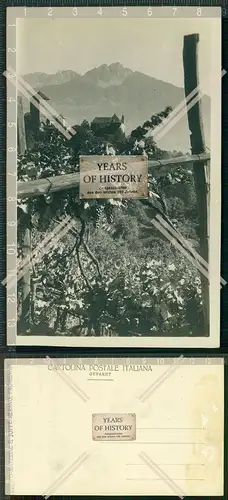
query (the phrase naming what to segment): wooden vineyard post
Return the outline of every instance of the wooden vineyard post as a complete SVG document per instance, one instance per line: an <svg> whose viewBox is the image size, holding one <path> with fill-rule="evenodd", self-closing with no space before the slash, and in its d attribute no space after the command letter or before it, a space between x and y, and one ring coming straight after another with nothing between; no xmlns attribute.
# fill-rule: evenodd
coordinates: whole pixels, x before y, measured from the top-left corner
<svg viewBox="0 0 228 500"><path fill-rule="evenodd" d="M31 261L30 263L31 255L31 229L27 227L24 228L22 250L23 260L27 261L26 262L26 271L23 276L22 281L22 300L21 319L21 323L26 331L30 329L31 323ZM22 332L25 333L27 332Z"/></svg>
<svg viewBox="0 0 228 500"><path fill-rule="evenodd" d="M17 125L18 143L18 152L21 156L22 155L25 153L26 147L26 140L25 125L23 109L22 98L20 95L18 98L18 116L17 121L18 121Z"/></svg>
<svg viewBox="0 0 228 500"><path fill-rule="evenodd" d="M192 155L204 153L206 148L205 143L201 109L201 96L199 87L198 64L198 50L199 34L184 35L183 59L185 94L187 102L187 106L190 106L194 98L197 102L187 111ZM208 208L208 177L207 166L205 161L193 163L194 180L195 184L199 218L200 255L208 264L209 260L208 221L209 217ZM205 335L209 335L209 280L201 273L202 298L203 302L204 323ZM187 97L193 92L191 99Z"/></svg>
<svg viewBox="0 0 228 500"><path fill-rule="evenodd" d="M27 262L26 271L22 278L22 302L20 323L24 331L29 330L31 321L30 313L31 305L31 271L30 267L31 239L31 230L28 223L29 218L28 207L26 215L24 214L22 223L23 225L23 230L22 253L23 259ZM27 148L26 141L25 123L23 109L22 97L20 95L18 98L17 131L18 135L18 153L23 156Z"/></svg>

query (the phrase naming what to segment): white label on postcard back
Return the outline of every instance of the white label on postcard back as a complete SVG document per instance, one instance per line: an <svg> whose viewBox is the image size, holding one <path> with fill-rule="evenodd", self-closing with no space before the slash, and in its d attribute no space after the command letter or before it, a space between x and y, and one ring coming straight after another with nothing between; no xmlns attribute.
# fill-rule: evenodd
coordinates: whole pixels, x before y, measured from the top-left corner
<svg viewBox="0 0 228 500"><path fill-rule="evenodd" d="M92 414L92 436L93 440L100 441L131 441L136 439L136 414L132 413L122 413L118 414L114 413L106 414Z"/></svg>
<svg viewBox="0 0 228 500"><path fill-rule="evenodd" d="M86 156L80 157L80 198L148 198L148 164L147 157L143 156Z"/></svg>

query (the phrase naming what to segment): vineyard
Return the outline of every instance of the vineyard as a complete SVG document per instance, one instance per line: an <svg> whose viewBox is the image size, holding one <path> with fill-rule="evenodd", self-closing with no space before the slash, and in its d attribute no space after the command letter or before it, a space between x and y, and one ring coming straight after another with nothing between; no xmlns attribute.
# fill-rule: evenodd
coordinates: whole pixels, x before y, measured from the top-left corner
<svg viewBox="0 0 228 500"><path fill-rule="evenodd" d="M209 335L205 324L205 285L197 268L156 229L151 221L158 214L162 214L196 251L202 254L202 241L205 246L199 202L202 198L204 204L204 188L201 184L200 198L197 168L199 173L203 171L205 162L198 158L199 166L184 159L181 151L165 151L158 148L152 133L148 138L148 131L153 131L172 111L171 107L167 107L134 129L129 136L121 134L108 140L106 136L97 136L89 122L85 121L75 127L77 133L68 141L49 120L41 123L29 147L18 156L18 263L30 255L65 217L69 216L74 223L67 233L45 254L39 259L30 258L29 270L18 283L18 333L31 335L160 336L196 336ZM156 169L149 169L149 200L135 200L95 199L84 201L79 198L78 182L72 181L79 171L79 155L107 155L107 150L116 155L146 155L150 163L173 159L172 168L158 176ZM192 147L192 153L200 154L204 152ZM63 176L58 189L53 188ZM183 166L179 160L183 157Z"/></svg>

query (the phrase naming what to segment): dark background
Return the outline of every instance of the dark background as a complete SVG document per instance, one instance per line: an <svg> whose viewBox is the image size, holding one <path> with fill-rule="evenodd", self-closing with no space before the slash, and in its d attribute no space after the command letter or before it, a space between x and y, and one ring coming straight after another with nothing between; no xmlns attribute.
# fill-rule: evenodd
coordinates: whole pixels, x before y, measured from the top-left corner
<svg viewBox="0 0 228 500"><path fill-rule="evenodd" d="M9 357L43 357L48 355L52 358L57 357L95 357L100 358L110 356L114 357L123 356L131 358L135 357L166 356L178 356L183 355L187 357L216 356L225 356L225 469L224 483L225 487L225 493L223 497L199 497L206 499L213 498L228 499L228 449L227 445L228 437L228 312L228 284L221 289L221 343L219 349L140 349L124 349L92 348L88 349L82 348L69 348L35 347L31 346L21 347L6 347L6 306L5 287L0 285L0 465L0 499L4 500L12 498L4 495L4 414L2 410L4 406L4 387L3 374L4 358ZM6 139L5 135L6 125L6 81L2 73L6 68L5 56L6 52L5 39L5 24L6 6L41 6L45 7L56 6L74 7L79 6L162 6L221 6L223 10L222 32L223 36L222 61L222 69L228 70L228 3L218 0L194 0L190 1L170 0L159 1L133 0L118 1L104 0L80 0L76 1L70 0L49 1L41 0L1 0L0 9L0 283L6 277L6 232L5 225L6 203L6 157L5 153L6 147ZM228 261L228 227L225 216L228 206L228 74L222 80L222 97L223 101L222 112L222 225L221 275L228 283L228 269L226 265ZM11 496L16 499L37 499L43 497L27 496ZM168 500L179 498L176 496L168 496ZM59 497L54 498L75 498L73 497ZM92 497L96 499L105 497ZM165 497L155 497L161 499Z"/></svg>

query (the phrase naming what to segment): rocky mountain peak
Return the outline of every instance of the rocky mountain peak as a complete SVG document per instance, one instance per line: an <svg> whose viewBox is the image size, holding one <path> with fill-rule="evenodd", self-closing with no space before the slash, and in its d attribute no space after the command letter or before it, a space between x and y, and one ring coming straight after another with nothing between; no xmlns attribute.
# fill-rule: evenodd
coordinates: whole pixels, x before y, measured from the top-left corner
<svg viewBox="0 0 228 500"><path fill-rule="evenodd" d="M111 85L118 85L122 84L125 79L134 72L129 69L124 67L123 67L121 63L116 62L109 65L105 64L102 65L86 72L84 76L88 79L95 81L99 86L104 87Z"/></svg>

